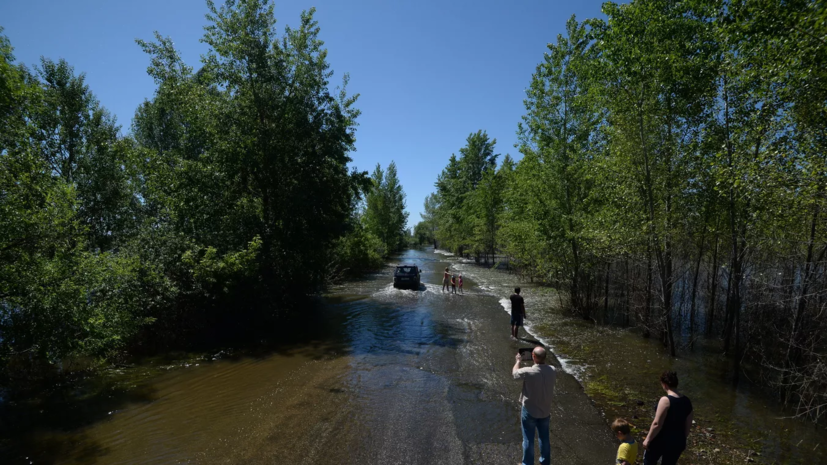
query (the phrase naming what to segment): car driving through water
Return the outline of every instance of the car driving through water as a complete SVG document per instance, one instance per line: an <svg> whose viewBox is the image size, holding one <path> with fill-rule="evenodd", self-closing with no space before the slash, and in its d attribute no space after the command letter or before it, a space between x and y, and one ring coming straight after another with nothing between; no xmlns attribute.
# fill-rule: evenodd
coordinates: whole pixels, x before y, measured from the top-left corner
<svg viewBox="0 0 827 465"><path fill-rule="evenodd" d="M396 267L394 273L393 284L395 288L402 288L419 289L420 285L420 269L415 265L401 265Z"/></svg>

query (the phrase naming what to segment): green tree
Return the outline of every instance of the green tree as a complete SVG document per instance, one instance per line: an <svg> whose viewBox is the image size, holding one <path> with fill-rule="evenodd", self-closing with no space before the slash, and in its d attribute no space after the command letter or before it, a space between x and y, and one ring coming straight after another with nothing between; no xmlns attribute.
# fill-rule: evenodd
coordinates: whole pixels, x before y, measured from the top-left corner
<svg viewBox="0 0 827 465"><path fill-rule="evenodd" d="M357 97L348 95L343 87L335 95L328 86L331 74L313 11L303 13L298 29L286 28L281 38L276 28L272 4L264 0L226 1L220 8L208 1L210 11L203 41L210 47L197 74L181 61L170 40L157 36L156 43L138 42L152 58L149 71L159 85L153 100L141 106L135 120L136 138L147 150L142 162L148 173L145 179L147 206L165 219L168 237L187 237L170 255L177 256L190 249L196 262L213 248L216 259L229 262L242 256L257 263L258 276L249 275L245 265L233 281L264 287L267 296L275 300L300 296L324 283L339 238L348 231L353 199L366 182L364 173L348 172L349 151L353 149L355 120L359 112L353 106Z"/></svg>
<svg viewBox="0 0 827 465"><path fill-rule="evenodd" d="M482 179L478 183L476 187L469 195L467 204L467 211L472 232L469 238L471 252L479 259L480 255L484 255L485 263L489 263L489 257L494 260L497 248L497 241L499 222L503 204L502 193L503 181L499 173L492 168L484 171Z"/></svg>
<svg viewBox="0 0 827 465"><path fill-rule="evenodd" d="M41 154L54 175L75 186L80 219L89 232L89 246L104 250L108 250L135 230L135 212L137 204L126 169L131 148L128 143L119 141L118 134L119 129L114 119L99 103L87 85L83 74L75 75L72 67L63 60L56 62L43 58L37 74L42 83L43 93L42 104L32 113L32 120L35 131L33 136Z"/></svg>
<svg viewBox="0 0 827 465"><path fill-rule="evenodd" d="M496 139L490 139L485 131L480 130L475 133L471 133L466 140L466 146L459 150L460 154L459 162L460 164L460 174L465 192L473 191L483 179L485 173L496 168L496 160L499 155L494 153L496 143Z"/></svg>
<svg viewBox="0 0 827 465"><path fill-rule="evenodd" d="M24 69L13 65L12 50L6 38L0 35L0 77L0 109L6 122L0 132L0 284L0 362L4 364L14 361L19 366L36 365L42 362L54 363L68 358L104 356L123 347L141 326L151 321L143 311L151 312L155 293L151 290L159 277L144 269L134 256L92 252L87 241L100 238L89 234L88 217L78 196L80 175L73 181L55 173L55 166L48 163L48 151L44 157L42 116L48 107L51 88L35 79ZM68 163L60 166L71 170L75 167ZM54 135L56 144L62 139Z"/></svg>
<svg viewBox="0 0 827 465"><path fill-rule="evenodd" d="M437 216L439 224L437 238L446 247L460 254L469 249L478 255L483 250L483 246L475 246L470 239L474 233L474 219L471 196L488 171L493 171L496 167L496 160L499 155L494 153L496 139L490 140L486 132L481 130L469 135L466 140L466 145L460 149L460 158L452 154L446 167L439 176L436 185L439 204Z"/></svg>
<svg viewBox="0 0 827 465"><path fill-rule="evenodd" d="M588 300L584 294L585 286L584 270L587 266L591 252L587 246L584 230L588 228L587 223L591 182L588 166L595 153L594 135L600 115L595 109L590 93L591 77L595 63L595 51L591 46L592 40L585 26L572 18L566 23L567 36L558 35L557 44L548 44L548 50L533 76L525 102L527 112L519 129L522 151L536 153L539 171L535 175L542 178L546 188L538 192L546 211L541 220L540 231L547 242L553 267L568 277L568 293L572 307L577 313L588 314Z"/></svg>
<svg viewBox="0 0 827 465"><path fill-rule="evenodd" d="M434 241L433 232L430 224L425 221L419 221L415 226L412 233L412 240L415 245L420 246L427 244L431 244L432 245Z"/></svg>
<svg viewBox="0 0 827 465"><path fill-rule="evenodd" d="M716 48L708 13L704 8L693 9L691 4L652 0L637 2L622 7L608 2L603 8L609 17L606 27L599 31L600 53L604 58L601 73L605 80L604 93L608 114L606 126L616 173L622 173L638 198L633 200L645 214L643 226L648 233L647 242L655 257L662 309L661 322L665 342L674 356L675 352L672 317L674 301L673 291L677 277L675 260L678 237L677 227L685 213L681 210L691 177L687 169L693 152L697 150L697 139L690 136L702 128L716 93L714 59Z"/></svg>
<svg viewBox="0 0 827 465"><path fill-rule="evenodd" d="M407 235L406 227L408 214L405 210L405 194L399 181L395 163L391 162L385 172L378 163L371 177L372 187L366 195L366 205L364 219L367 230L380 239L385 246L387 253L398 251L407 244Z"/></svg>
<svg viewBox="0 0 827 465"><path fill-rule="evenodd" d="M420 231L428 238L428 242L432 243L435 249L437 246L438 215L439 199L436 193L430 193L424 202L424 211L420 215L422 220L416 225L416 230Z"/></svg>
<svg viewBox="0 0 827 465"><path fill-rule="evenodd" d="M465 227L462 208L463 200L462 196L464 191L460 175L460 164L456 156L452 154L447 165L439 175L436 184L437 208L435 214L438 224L436 237L441 246L449 250L461 252L462 246L462 241L468 234Z"/></svg>

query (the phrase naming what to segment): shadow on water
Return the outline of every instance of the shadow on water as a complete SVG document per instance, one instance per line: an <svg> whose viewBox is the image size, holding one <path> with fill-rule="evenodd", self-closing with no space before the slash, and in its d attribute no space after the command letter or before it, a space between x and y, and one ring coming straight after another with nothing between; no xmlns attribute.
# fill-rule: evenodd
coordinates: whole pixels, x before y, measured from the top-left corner
<svg viewBox="0 0 827 465"><path fill-rule="evenodd" d="M217 339L214 347L199 345L196 352L172 352L139 360L133 365L119 368L113 367L94 374L84 373L62 379L49 385L17 391L6 391L0 399L0 455L3 464L58 463L70 458L77 463L95 463L110 452L83 431L95 424L107 421L120 412L141 405L156 402L159 397L154 381L159 377L187 368L219 362L236 363L252 360L262 360L275 355L319 360L348 355L351 351L346 335L340 329L347 319L346 312L329 311L338 305L328 305L320 299L310 300L299 317L286 318L268 325L246 329L246 338L238 337L238 327L225 337Z"/></svg>
<svg viewBox="0 0 827 465"><path fill-rule="evenodd" d="M0 400L0 455L3 464L104 463L112 460L113 449L124 447L123 441L151 440L154 436L178 427L174 416L184 414L194 419L191 428L213 441L211 435L208 410L218 405L234 412L258 400L254 396L274 387L250 385L272 375L265 370L290 370L281 359L321 361L344 357L371 358L369 365L381 366L403 357L419 357L432 348L456 349L467 337L461 329L434 318L425 298L434 290L423 282L416 290L393 289L388 280L388 270L378 273L341 285L326 296L311 299L292 317L264 323L233 323L225 334L213 333L192 352L173 352L140 360L133 365L65 379L37 392L6 392ZM320 386L325 395L349 395L351 386ZM107 424L122 415L117 436L104 434L98 426ZM170 461L170 456L148 455L144 461ZM190 447L182 452L184 458L195 446L185 446L175 443L172 447ZM419 258L424 267L431 267L430 258ZM251 364L259 364L257 368L247 368ZM168 453L151 451L145 453L156 454ZM232 369L232 364L245 368Z"/></svg>
<svg viewBox="0 0 827 465"><path fill-rule="evenodd" d="M535 347L539 346L545 348L546 346L541 342L535 339L527 337L519 337L518 340L522 342L528 343L534 345Z"/></svg>
<svg viewBox="0 0 827 465"><path fill-rule="evenodd" d="M54 463L63 457L72 456L77 457L88 463L94 463L95 459L108 453L105 448L83 436L70 438L67 432L81 429L102 420L127 405L153 402L156 398L154 389L149 385L130 385L127 379L118 380L108 377L73 380L54 386L50 390L35 397L18 397L11 393L0 409L0 432L2 439L0 454L10 463Z"/></svg>

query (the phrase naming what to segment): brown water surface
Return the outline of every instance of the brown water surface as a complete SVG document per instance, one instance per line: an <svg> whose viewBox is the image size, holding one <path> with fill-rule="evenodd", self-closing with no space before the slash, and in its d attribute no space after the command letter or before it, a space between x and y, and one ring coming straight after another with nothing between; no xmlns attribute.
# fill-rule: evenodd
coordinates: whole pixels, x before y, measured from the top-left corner
<svg viewBox="0 0 827 465"><path fill-rule="evenodd" d="M788 417L793 414L743 376L737 388L732 385L731 360L721 355L720 343L698 340L692 350L679 340L679 358L674 358L654 339L644 339L636 329L597 324L573 316L560 306L560 298L553 289L530 283L520 283L517 277L506 272L475 265L471 260L451 257L454 268L475 280L478 286L493 295L508 296L515 285L521 285L527 308L527 327L535 337L551 346L567 371L573 374L585 385L587 393L596 399L608 417L628 416L639 438L645 437L644 431L648 430L657 400L663 393L658 382L659 376L665 370L677 371L680 378L680 391L692 399L697 424L694 434L708 435L705 445L688 449L680 463L730 463L732 459L714 451L721 440L762 454L753 458L760 463L793 464L827 464L827 427ZM503 314L509 306L504 296L501 300Z"/></svg>
<svg viewBox="0 0 827 465"><path fill-rule="evenodd" d="M516 463L520 458L519 384L509 376L517 349L532 343L509 339L509 316L503 312L498 295L478 286L472 277L465 278L465 295L445 295L438 284L447 259L429 251L411 251L398 258L399 262L416 263L423 271L423 285L417 290L395 290L391 285L391 264L380 273L335 288L303 317L293 336L273 341L251 341L250 346L199 356L172 356L104 374L54 389L38 397L4 400L2 463L90 464L179 463L401 464ZM552 421L552 452L555 463L578 464L611 463L616 446L604 421L573 376L560 372Z"/></svg>

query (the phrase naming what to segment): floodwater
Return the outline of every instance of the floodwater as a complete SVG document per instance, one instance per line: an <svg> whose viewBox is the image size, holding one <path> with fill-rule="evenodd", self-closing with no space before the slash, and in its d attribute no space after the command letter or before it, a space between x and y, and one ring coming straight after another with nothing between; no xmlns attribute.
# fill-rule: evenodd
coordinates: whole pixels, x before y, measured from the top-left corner
<svg viewBox="0 0 827 465"><path fill-rule="evenodd" d="M517 342L509 338L509 318L499 300L507 294L487 287L468 274L463 295L443 294L439 283L448 258L430 251L410 250L393 262L417 264L424 272L419 290L396 290L391 286L392 264L380 273L331 289L294 328L279 328L279 333L293 335L276 343L264 341L247 348L204 356L155 361L94 377L43 399L31 399L4 411L19 412L0 421L4 437L2 463L96 464L179 463L404 464L517 463L521 455L518 397L521 385L509 376L518 347L531 346L531 336ZM612 463L616 445L605 421L572 375L559 372L551 424L552 463L566 464Z"/></svg>
<svg viewBox="0 0 827 465"><path fill-rule="evenodd" d="M510 308L506 297L516 285L521 285L527 312L526 328L538 339L550 347L567 371L575 376L586 388L587 393L598 401L607 417L627 416L642 439L642 431L648 430L657 400L663 393L658 380L662 371L673 370L679 374L680 391L692 399L697 424L694 434L707 435L703 446L688 449L680 462L706 464L736 461L714 450L721 439L760 454L753 457L756 462L771 464L827 464L827 427L791 417L793 413L786 410L743 375L737 388L732 387L731 360L721 355L720 344L699 340L691 351L686 340L678 341L678 358L671 358L655 338L645 340L637 330L615 326L601 325L572 316L561 309L559 296L550 288L529 283L519 283L514 275L474 264L471 260L445 256L452 261L452 268L470 277L489 294L501 296L502 312Z"/></svg>

